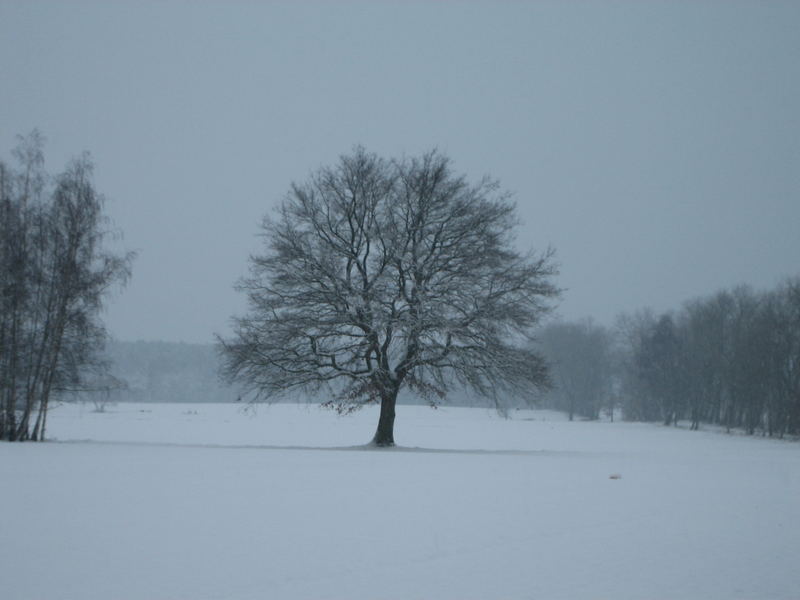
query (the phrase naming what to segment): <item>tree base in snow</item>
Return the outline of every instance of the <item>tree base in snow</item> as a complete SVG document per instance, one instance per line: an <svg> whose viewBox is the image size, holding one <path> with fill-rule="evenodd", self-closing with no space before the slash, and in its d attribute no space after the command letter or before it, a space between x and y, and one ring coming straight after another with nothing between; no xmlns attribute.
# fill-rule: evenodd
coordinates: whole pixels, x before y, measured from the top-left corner
<svg viewBox="0 0 800 600"><path fill-rule="evenodd" d="M393 439L385 440L380 440L373 438L369 445L380 448L385 448L394 447L395 443Z"/></svg>

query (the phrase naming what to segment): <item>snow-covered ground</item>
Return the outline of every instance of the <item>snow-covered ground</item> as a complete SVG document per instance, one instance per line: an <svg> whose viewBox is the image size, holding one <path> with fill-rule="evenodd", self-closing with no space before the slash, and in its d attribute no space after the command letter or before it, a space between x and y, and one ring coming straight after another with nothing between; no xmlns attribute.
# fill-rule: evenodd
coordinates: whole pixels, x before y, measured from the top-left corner
<svg viewBox="0 0 800 600"><path fill-rule="evenodd" d="M653 598L800 598L800 444L628 423L569 423L553 412L515 412L508 421L485 409L398 407L396 438L401 448L377 451L358 446L371 438L378 413L370 409L345 418L309 405L273 405L246 415L238 405L125 405L94 414L89 406L61 406L52 412L48 432L54 443L0 444L0 595L4 600L315 599L420 599Z"/></svg>

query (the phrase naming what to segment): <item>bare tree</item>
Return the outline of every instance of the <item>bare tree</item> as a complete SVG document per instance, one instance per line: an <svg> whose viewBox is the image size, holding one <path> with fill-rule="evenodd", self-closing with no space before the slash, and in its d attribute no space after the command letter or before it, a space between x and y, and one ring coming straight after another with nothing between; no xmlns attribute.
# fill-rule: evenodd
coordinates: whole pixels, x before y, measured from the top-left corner
<svg viewBox="0 0 800 600"><path fill-rule="evenodd" d="M651 309L647 308L632 314L622 314L617 317L615 329L620 365L620 384L622 399L622 412L624 420L641 421L656 421L661 417L659 405L651 396L642 365L642 356L657 322L656 316Z"/></svg>
<svg viewBox="0 0 800 600"><path fill-rule="evenodd" d="M294 184L274 219L263 220L266 253L251 258L250 273L238 286L248 297L250 310L246 317L236 318L234 338L220 341L227 375L267 398L298 391L333 390L339 408L380 401L380 416L373 443L380 446L394 445L395 404L404 385L434 403L455 386L463 386L497 401L503 393L525 394L548 381L544 361L528 347L530 333L559 292L552 282L556 272L551 249L541 254L520 254L514 249L515 207L495 181L486 178L475 185L452 173L448 159L435 151L416 158L390 162L358 148L334 167L318 170L306 183Z"/></svg>
<svg viewBox="0 0 800 600"><path fill-rule="evenodd" d="M61 175L52 179L43 172L42 136L36 132L21 140L13 155L19 166L17 170L0 163L0 229L3 235L0 251L0 396L2 403L0 418L0 440L35 440L44 438L49 402L52 394L78 386L85 366L93 363L105 340L105 331L99 317L103 301L111 285L123 282L129 277L132 254L117 255L104 250L104 244L110 233L103 212L103 197L95 190L92 180L92 164L87 154L73 161Z"/></svg>
<svg viewBox="0 0 800 600"><path fill-rule="evenodd" d="M543 352L551 368L554 389L545 397L553 408L567 412L571 422L576 414L591 419L599 419L601 409L608 409L613 418L613 398L612 393L613 375L611 335L603 326L593 323L590 319L577 322L553 322L543 328L539 336Z"/></svg>
<svg viewBox="0 0 800 600"><path fill-rule="evenodd" d="M786 432L795 435L800 434L800 277L796 277L783 283L775 293L773 299L773 309L777 315L777 320L775 352L771 353L771 362L775 371L776 393L773 400L774 408L770 422L770 435L777 431L782 437Z"/></svg>

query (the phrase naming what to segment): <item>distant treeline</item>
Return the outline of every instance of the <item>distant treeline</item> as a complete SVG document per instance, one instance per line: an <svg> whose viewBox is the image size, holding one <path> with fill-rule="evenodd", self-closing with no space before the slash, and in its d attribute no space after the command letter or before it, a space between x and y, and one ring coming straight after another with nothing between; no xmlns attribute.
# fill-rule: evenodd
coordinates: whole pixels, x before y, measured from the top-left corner
<svg viewBox="0 0 800 600"><path fill-rule="evenodd" d="M101 408L110 403L119 402L221 402L248 401L253 399L237 388L228 385L219 378L220 360L217 346L210 344L194 344L157 341L109 341L101 356L108 369L104 379L105 385L93 387L64 397L67 401L91 401ZM488 406L486 401L461 393L448 398L448 404L473 406L477 405ZM399 399L402 404L423 404L426 402L410 394L405 394ZM329 399L324 394L317 398L298 398L298 401L324 402Z"/></svg>
<svg viewBox="0 0 800 600"><path fill-rule="evenodd" d="M618 409L627 420L660 421L667 425L685 421L695 430L703 423L780 437L800 434L800 278L795 278L768 292L758 292L743 286L688 302L679 310L658 315L648 310L620 316L614 328L608 329L588 321L576 323L553 323L544 328L540 336L542 347L550 362L555 386L546 399L548 406L587 418L598 418L604 410L611 415Z"/></svg>
<svg viewBox="0 0 800 600"><path fill-rule="evenodd" d="M104 390L78 394L76 399L93 401L99 405L109 402L231 402L238 400L239 391L223 383L218 377L219 361L215 346L208 344L193 344L156 341L144 341L130 342L112 341L107 344L105 352L113 385Z"/></svg>

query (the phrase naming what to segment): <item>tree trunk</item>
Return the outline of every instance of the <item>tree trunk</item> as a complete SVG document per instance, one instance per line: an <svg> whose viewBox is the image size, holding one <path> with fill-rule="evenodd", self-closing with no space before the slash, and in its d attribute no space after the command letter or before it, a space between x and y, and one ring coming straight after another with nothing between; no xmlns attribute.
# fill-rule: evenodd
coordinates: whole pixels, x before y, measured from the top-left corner
<svg viewBox="0 0 800 600"><path fill-rule="evenodd" d="M43 412L44 410L44 405L40 402L39 408L37 416L31 437L31 441L39 441L39 436L42 423Z"/></svg>
<svg viewBox="0 0 800 600"><path fill-rule="evenodd" d="M395 415L395 407L399 389L396 388L388 390L381 394L381 407L379 420L376 432L372 442L373 445L381 447L390 447L395 445L393 434Z"/></svg>

